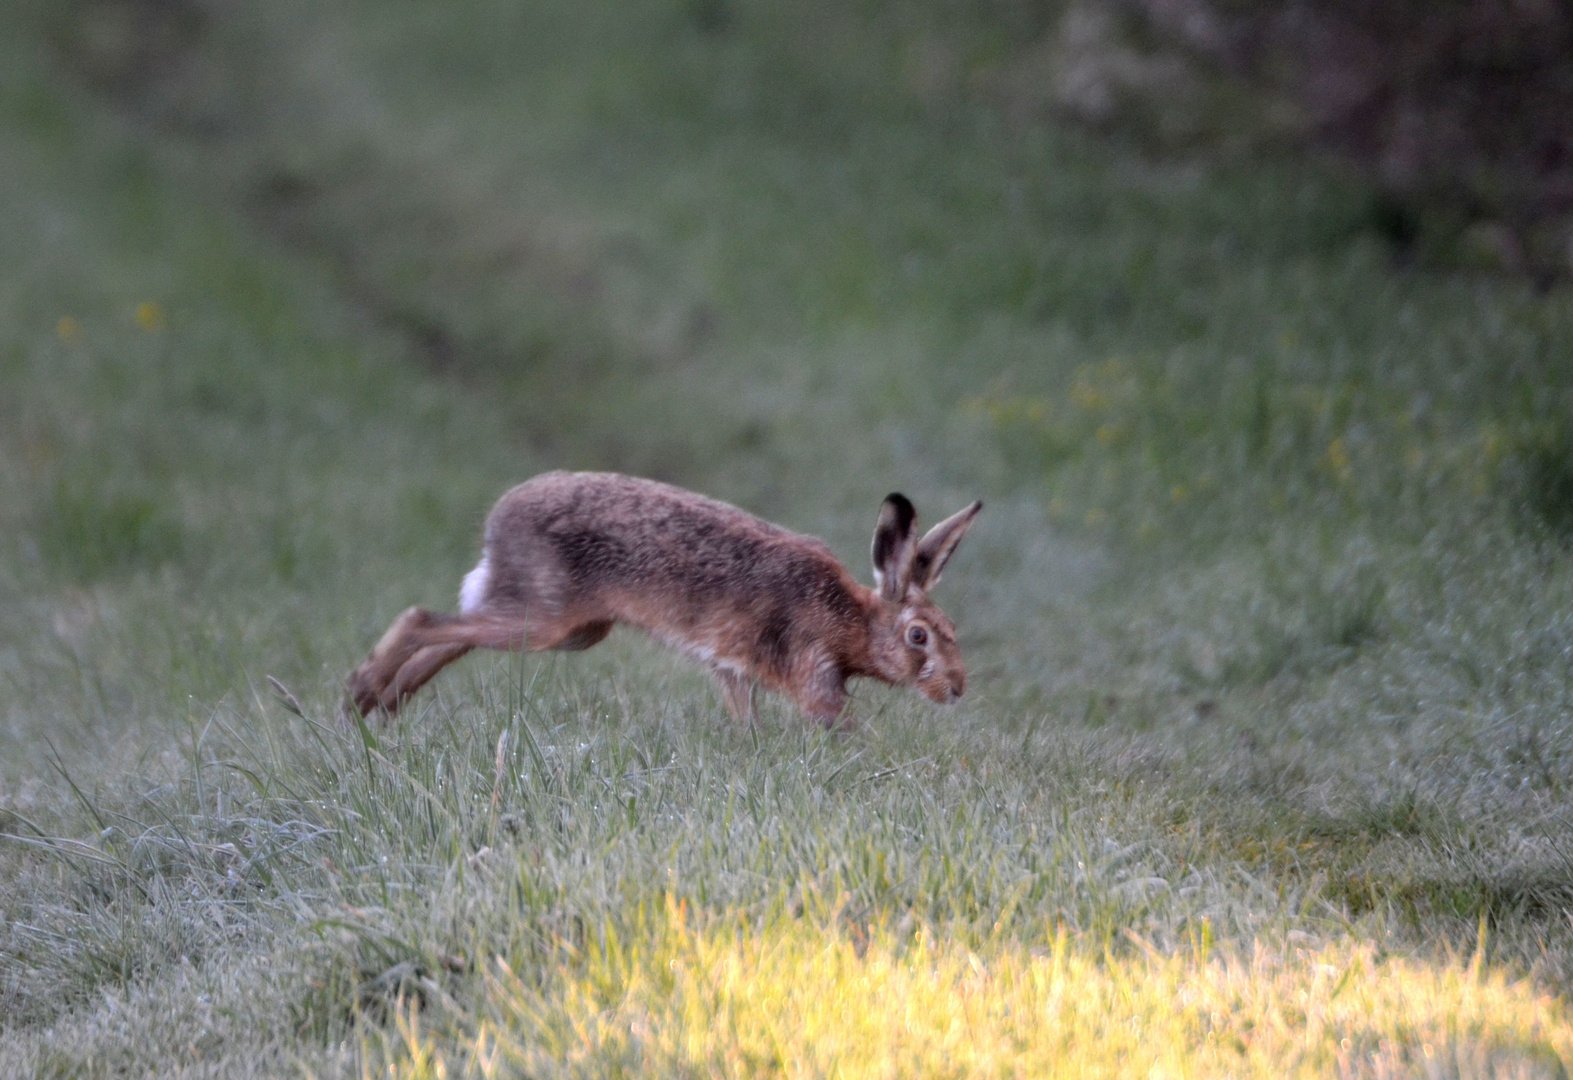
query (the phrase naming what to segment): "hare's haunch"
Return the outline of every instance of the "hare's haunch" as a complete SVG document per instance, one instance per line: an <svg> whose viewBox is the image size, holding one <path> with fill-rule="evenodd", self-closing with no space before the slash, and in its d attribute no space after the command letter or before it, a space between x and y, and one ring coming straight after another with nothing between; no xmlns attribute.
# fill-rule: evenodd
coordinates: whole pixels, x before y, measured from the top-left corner
<svg viewBox="0 0 1573 1080"><path fill-rule="evenodd" d="M537 476L504 494L486 522L482 558L463 582L456 616L412 607L399 616L348 681L349 697L359 712L394 711L442 668L472 649L579 650L594 646L619 622L637 626L712 668L731 714L751 719L755 685L785 694L825 725L834 725L844 710L847 678L868 677L918 689L938 703L952 703L964 693L966 676L952 623L926 596L982 505L977 501L918 538L912 504L894 493L882 505L873 540L874 590L859 584L820 540L789 532L726 504L662 483L614 474L553 472Z"/></svg>

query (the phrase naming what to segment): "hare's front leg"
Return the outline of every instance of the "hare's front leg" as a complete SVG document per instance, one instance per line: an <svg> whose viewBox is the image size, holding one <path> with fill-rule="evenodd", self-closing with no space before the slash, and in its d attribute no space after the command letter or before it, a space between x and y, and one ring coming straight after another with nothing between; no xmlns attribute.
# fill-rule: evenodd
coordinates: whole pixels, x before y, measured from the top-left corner
<svg viewBox="0 0 1573 1080"><path fill-rule="evenodd" d="M819 721L826 729L848 731L857 726L845 712L848 696L845 676L838 667L828 662L814 665L808 677L795 687L792 695L799 708Z"/></svg>
<svg viewBox="0 0 1573 1080"><path fill-rule="evenodd" d="M722 694L724 705L735 720L752 723L755 718L755 685L753 679L744 673L732 668L716 666L713 671Z"/></svg>

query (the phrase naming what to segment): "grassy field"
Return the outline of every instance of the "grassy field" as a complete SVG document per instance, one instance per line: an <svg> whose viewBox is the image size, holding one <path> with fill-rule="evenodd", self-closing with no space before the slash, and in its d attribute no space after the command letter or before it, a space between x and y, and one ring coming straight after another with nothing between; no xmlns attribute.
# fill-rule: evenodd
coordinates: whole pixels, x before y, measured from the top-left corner
<svg viewBox="0 0 1573 1080"><path fill-rule="evenodd" d="M0 770L0 1068L3 1076L1122 1075L1565 1076L1573 1055L1573 387L1571 299L1505 279L1396 271L1360 187L1295 162L1165 160L1013 111L997 94L1026 70L1039 25L1022 9L727 2L161 5L22 1L0 9ZM929 522L978 496L988 504L938 590L970 660L969 695L953 710L870 685L855 690L856 733L830 737L774 701L751 730L730 723L705 676L630 633L583 655L468 658L391 725L358 730L338 720L342 678L403 606L451 607L488 505L508 484L550 467L616 468L690 485L827 540L861 576L878 500L903 489Z"/></svg>

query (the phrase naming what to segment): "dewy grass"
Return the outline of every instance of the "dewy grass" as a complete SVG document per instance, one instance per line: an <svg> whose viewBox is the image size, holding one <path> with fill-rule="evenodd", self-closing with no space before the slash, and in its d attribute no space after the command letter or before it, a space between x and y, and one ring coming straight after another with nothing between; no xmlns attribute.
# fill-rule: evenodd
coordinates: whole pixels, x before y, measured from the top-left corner
<svg viewBox="0 0 1573 1080"><path fill-rule="evenodd" d="M1214 954L1204 935L1176 954L1129 948L1099 956L1069 942L1063 930L1039 950L1007 942L972 951L928 930L898 934L885 925L856 931L790 918L695 917L672 897L620 927L608 921L546 973L519 974L500 956L486 962L482 993L474 1003L420 1011L413 996L399 1003L395 1023L373 1038L366 1074L420 1080L438 1077L657 1075L828 1077L1228 1076L1269 1078L1368 1075L1558 1076L1573 1047L1573 1015L1562 1001L1473 961L1420 962L1378 953L1372 946L1348 942Z"/></svg>

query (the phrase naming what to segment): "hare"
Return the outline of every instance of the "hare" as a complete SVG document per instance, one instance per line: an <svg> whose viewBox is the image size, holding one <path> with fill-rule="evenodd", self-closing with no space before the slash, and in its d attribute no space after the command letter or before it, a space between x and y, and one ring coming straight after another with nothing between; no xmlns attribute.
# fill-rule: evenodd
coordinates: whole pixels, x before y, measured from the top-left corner
<svg viewBox="0 0 1573 1080"><path fill-rule="evenodd" d="M821 541L777 527L730 505L660 482L607 473L550 472L505 492L487 518L481 560L463 579L457 616L412 607L399 616L348 681L349 698L362 714L378 709L390 714L440 670L473 648L582 651L602 641L618 621L637 626L711 668L730 714L752 721L756 684L785 695L828 728L841 721L849 677L866 677L917 688L937 703L952 704L965 691L966 675L952 623L926 596L983 505L976 501L917 538L913 505L902 495L892 493L882 505L873 538L874 590L859 584Z"/></svg>

